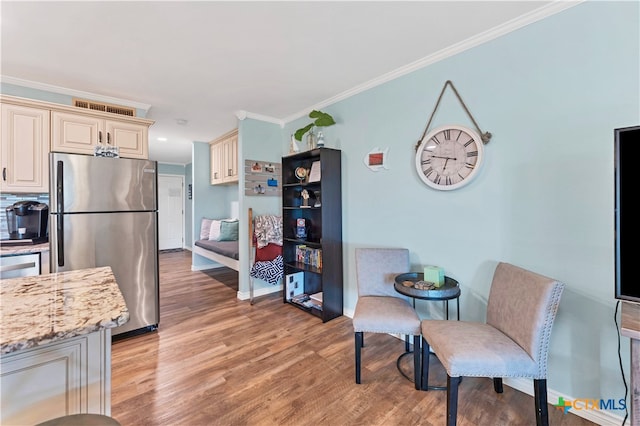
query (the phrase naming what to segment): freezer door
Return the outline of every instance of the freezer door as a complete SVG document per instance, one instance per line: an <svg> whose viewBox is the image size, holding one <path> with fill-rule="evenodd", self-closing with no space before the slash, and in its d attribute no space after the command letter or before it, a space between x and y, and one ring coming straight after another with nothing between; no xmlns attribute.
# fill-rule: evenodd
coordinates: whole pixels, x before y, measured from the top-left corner
<svg viewBox="0 0 640 426"><path fill-rule="evenodd" d="M159 321L158 251L157 240L157 212L124 212L120 213L99 213L51 215L50 234L51 261L52 272L59 272L105 266L111 267L130 313L130 320L122 326L113 329L113 335L150 326L155 327Z"/></svg>
<svg viewBox="0 0 640 426"><path fill-rule="evenodd" d="M157 211L157 162L148 160L96 157L85 155L58 153L50 153L50 213L106 212L113 211Z"/></svg>

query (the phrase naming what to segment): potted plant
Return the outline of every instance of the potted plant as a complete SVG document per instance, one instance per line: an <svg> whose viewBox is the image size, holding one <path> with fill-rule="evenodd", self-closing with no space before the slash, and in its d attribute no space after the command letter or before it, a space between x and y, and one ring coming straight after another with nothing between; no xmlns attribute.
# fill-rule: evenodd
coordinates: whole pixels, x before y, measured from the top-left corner
<svg viewBox="0 0 640 426"><path fill-rule="evenodd" d="M304 134L311 130L314 127L325 127L330 126L335 124L335 121L331 115L327 113L318 110L314 110L309 113L310 118L315 120L313 122L297 130L294 135L296 140L301 141Z"/></svg>

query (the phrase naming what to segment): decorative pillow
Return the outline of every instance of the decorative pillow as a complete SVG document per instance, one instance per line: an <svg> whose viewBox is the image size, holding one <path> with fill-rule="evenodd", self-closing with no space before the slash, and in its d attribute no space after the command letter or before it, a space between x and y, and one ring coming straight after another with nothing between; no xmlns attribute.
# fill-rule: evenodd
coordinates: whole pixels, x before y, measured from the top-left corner
<svg viewBox="0 0 640 426"><path fill-rule="evenodd" d="M219 236L218 241L234 241L238 240L238 234L239 222L236 220L230 221L232 220L222 220L220 226L220 232Z"/></svg>
<svg viewBox="0 0 640 426"><path fill-rule="evenodd" d="M220 220L211 220L210 228L209 233L208 239L211 240L215 241L219 241L220 235L221 225L222 221Z"/></svg>
<svg viewBox="0 0 640 426"><path fill-rule="evenodd" d="M200 239L203 240L208 240L209 238L210 230L212 219L204 218L203 217L201 224L200 235Z"/></svg>

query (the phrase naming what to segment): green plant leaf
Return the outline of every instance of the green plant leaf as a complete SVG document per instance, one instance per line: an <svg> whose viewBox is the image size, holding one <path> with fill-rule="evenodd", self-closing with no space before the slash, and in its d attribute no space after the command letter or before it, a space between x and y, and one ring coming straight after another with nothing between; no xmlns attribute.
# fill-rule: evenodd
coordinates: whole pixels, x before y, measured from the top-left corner
<svg viewBox="0 0 640 426"><path fill-rule="evenodd" d="M297 130L294 135L295 139L299 141L303 140L302 139L302 136L311 129L314 125L315 124L311 123L306 126Z"/></svg>
<svg viewBox="0 0 640 426"><path fill-rule="evenodd" d="M330 126L335 124L335 121L331 115L317 110L313 110L309 115L310 118L315 118L314 125L320 127L325 127Z"/></svg>

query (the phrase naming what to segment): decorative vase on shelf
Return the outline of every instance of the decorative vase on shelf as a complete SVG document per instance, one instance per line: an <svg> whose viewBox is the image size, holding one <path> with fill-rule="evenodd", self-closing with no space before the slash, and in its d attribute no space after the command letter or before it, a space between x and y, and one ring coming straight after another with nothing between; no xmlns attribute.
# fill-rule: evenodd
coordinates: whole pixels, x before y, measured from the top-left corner
<svg viewBox="0 0 640 426"><path fill-rule="evenodd" d="M299 146L293 134L291 136L290 142L290 146L289 153L291 154L299 152L300 150Z"/></svg>
<svg viewBox="0 0 640 426"><path fill-rule="evenodd" d="M314 132L314 128L312 128L307 135L307 144L308 150L312 150L316 148L317 146L317 140L316 135Z"/></svg>
<svg viewBox="0 0 640 426"><path fill-rule="evenodd" d="M317 148L324 147L325 143L324 140L324 136L322 131L318 131L317 140Z"/></svg>

